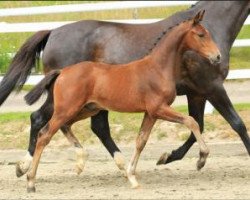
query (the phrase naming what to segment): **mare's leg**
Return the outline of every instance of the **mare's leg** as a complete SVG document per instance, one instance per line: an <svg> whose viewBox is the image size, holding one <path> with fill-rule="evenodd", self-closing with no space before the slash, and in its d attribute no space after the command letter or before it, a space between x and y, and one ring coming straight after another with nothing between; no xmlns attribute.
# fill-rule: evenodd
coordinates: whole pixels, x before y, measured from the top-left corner
<svg viewBox="0 0 250 200"><path fill-rule="evenodd" d="M110 133L110 129L108 119L108 111L102 110L99 113L91 117L91 127L92 131L96 134L106 148L114 159L114 160L116 164L120 170L125 170L125 160L119 149L111 137Z"/></svg>
<svg viewBox="0 0 250 200"><path fill-rule="evenodd" d="M208 99L211 103L219 112L224 118L238 134L243 142L246 148L249 155L250 155L250 138L247 132L246 126L245 125L240 117L235 110L222 84L221 86L215 89L212 95L208 96Z"/></svg>
<svg viewBox="0 0 250 200"><path fill-rule="evenodd" d="M205 165L206 159L209 153L209 150L201 136L201 134L200 129L198 124L194 119L194 118L190 116L186 116L173 110L173 109L168 106L164 106L158 110L156 115L160 118L165 120L178 123L183 124L189 129L193 132L194 136L196 139L200 149L200 157L197 163L197 169L199 170Z"/></svg>
<svg viewBox="0 0 250 200"><path fill-rule="evenodd" d="M36 147L37 137L38 133L42 127L44 127L51 117L53 113L53 98L48 93L48 96L45 102L41 107L40 109L32 113L30 117L31 122L30 137L28 151L23 159L16 163L16 177L20 177L26 173L29 169L31 164L34 152Z"/></svg>
<svg viewBox="0 0 250 200"><path fill-rule="evenodd" d="M151 131L156 120L155 118L151 118L146 112L144 116L144 117L140 130L139 134L136 140L136 147L134 153L128 166L127 172L127 176L129 180L132 185L132 188L137 188L139 185L136 179L135 174L136 167L141 153L146 144L147 141L149 137Z"/></svg>
<svg viewBox="0 0 250 200"><path fill-rule="evenodd" d="M87 151L84 149L78 140L74 135L71 129L71 126L68 126L64 125L61 129L63 133L71 144L75 147L76 156L77 160L76 165L76 171L78 175L83 171L88 155Z"/></svg>
<svg viewBox="0 0 250 200"><path fill-rule="evenodd" d="M206 102L205 98L192 96L187 96L188 102L189 115L193 117L198 123L200 128L200 132L202 133L203 132L204 124L204 114L205 102ZM181 160L185 155L191 147L195 142L196 140L192 132L191 134L185 143L177 149L172 151L171 154L165 153L161 156L156 165L165 164L178 160Z"/></svg>

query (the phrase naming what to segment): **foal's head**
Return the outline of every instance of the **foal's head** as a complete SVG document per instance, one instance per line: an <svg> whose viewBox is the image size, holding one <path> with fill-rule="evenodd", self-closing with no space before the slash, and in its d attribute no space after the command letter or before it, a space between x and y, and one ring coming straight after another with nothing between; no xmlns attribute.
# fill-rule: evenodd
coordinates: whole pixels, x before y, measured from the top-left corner
<svg viewBox="0 0 250 200"><path fill-rule="evenodd" d="M219 50L215 43L212 39L209 32L199 23L202 21L205 11L206 10L204 10L200 12L191 20L187 23L191 23L191 28L187 33L184 38L183 44L184 46L184 50L188 50L187 49L195 51L202 56L208 59L212 64L219 63L221 59L221 55Z"/></svg>

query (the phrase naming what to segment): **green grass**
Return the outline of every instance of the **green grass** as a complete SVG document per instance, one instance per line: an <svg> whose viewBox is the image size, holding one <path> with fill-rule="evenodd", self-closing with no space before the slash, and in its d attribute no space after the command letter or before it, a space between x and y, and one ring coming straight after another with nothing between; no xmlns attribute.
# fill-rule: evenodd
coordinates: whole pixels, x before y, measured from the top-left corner
<svg viewBox="0 0 250 200"><path fill-rule="evenodd" d="M175 12L187 9L189 6L175 6L171 7L159 7L149 8L127 9L123 9L115 11L108 10L100 11L83 12L61 13L48 14L44 15L44 14L40 15L20 16L14 16L0 17L0 21L9 22L9 23L28 22L36 22L59 21L77 21L85 19L107 20L110 19L130 19L139 18L143 19L150 18L165 18L175 13Z"/></svg>
<svg viewBox="0 0 250 200"><path fill-rule="evenodd" d="M91 3L95 3L96 1L63 1L0 1L0 7L1 9L6 8L26 7L41 6L48 6L57 5L72 4Z"/></svg>
<svg viewBox="0 0 250 200"><path fill-rule="evenodd" d="M250 37L250 25L247 25L243 26L240 32L241 33L239 33L237 38L240 39L249 39Z"/></svg>
<svg viewBox="0 0 250 200"><path fill-rule="evenodd" d="M241 111L250 110L250 103L238 103L240 104L235 104L234 107L237 111Z"/></svg>
<svg viewBox="0 0 250 200"><path fill-rule="evenodd" d="M31 113L32 112L11 112L9 113L0 113L1 117L0 119L0 123L3 123L11 121L17 121L28 120Z"/></svg>
<svg viewBox="0 0 250 200"><path fill-rule="evenodd" d="M30 112L13 112L9 113L0 113L0 149L9 148L17 148L26 149L28 144L30 124L29 115L30 117ZM116 143L129 143L135 140L138 133L143 116L142 113L131 114L125 113L109 112L109 121L112 137ZM185 141L189 136L190 132L184 126L158 120L153 129L151 138L157 140L164 140L169 138L175 138L180 141ZM205 116L205 132L211 132L222 133L224 134L226 129L229 136L235 134L228 124L216 111L214 114ZM81 142L92 144L93 143L99 142L96 136L92 132L90 128L90 118L79 122L73 125L73 132ZM234 106L240 115L247 116L249 115L250 103L246 104L235 104ZM65 145L69 144L61 134L56 134L53 138L54 142L65 140ZM187 113L187 106L177 106L175 109L182 112ZM245 117L244 120L248 126L250 117Z"/></svg>
<svg viewBox="0 0 250 200"><path fill-rule="evenodd" d="M249 69L250 67L250 47L240 47L236 48L232 48L231 52L230 53L230 69ZM250 40L250 36L249 34L249 38Z"/></svg>
<svg viewBox="0 0 250 200"><path fill-rule="evenodd" d="M24 91L29 91L35 86L33 85L24 85L22 89Z"/></svg>

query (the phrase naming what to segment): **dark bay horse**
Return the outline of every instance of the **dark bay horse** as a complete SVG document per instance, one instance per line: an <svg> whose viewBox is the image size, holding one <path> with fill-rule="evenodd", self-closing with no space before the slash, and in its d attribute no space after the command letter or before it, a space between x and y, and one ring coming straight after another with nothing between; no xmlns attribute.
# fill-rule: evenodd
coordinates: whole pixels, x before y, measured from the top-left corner
<svg viewBox="0 0 250 200"><path fill-rule="evenodd" d="M9 69L0 85L0 103L1 105L15 87L16 86L21 88L35 63L36 58L42 50L44 50L43 57L44 68L45 72L72 64L87 60L116 64L125 63L141 58L148 53L163 31L192 16L200 9L206 9L206 16L202 23L210 32L213 38L217 44L222 54L222 60L217 68L212 67L211 64L194 52L186 52L182 61L181 73L176 85L177 89L177 95L186 95L188 100L189 114L194 117L199 124L202 132L204 125L203 121L205 101L209 100L213 105L239 135L243 142L249 154L250 152L250 140L245 125L235 110L223 86L223 82L228 72L229 66L229 52L236 37L248 15L250 5L249 1L201 1L191 8L185 11L179 12L168 18L158 22L150 24L126 24L95 21L81 21L64 26L51 31L42 31L35 34L23 45L17 53L12 62ZM17 168L18 177L27 171L34 152L36 141L38 131L46 124L51 117L53 110L52 98L50 94L42 107L31 115L31 122L30 141L27 155ZM107 111L101 111L96 115L91 117L91 127L93 131L100 139L115 160L120 151L115 144L110 136ZM158 163L168 163L182 158L193 144L196 141L192 134L187 141L178 149L174 151L168 156L165 153L161 158ZM70 129L66 127L62 128L63 133L70 133ZM142 38L140 32L144 33Z"/></svg>
<svg viewBox="0 0 250 200"><path fill-rule="evenodd" d="M193 132L200 148L200 157L197 163L198 170L205 164L209 151L201 136L199 125L192 117L183 115L170 107L176 96L176 77L179 77L180 70L176 70L180 65L183 53L189 50L192 50L212 63L216 63L220 61L221 56L218 48L211 38L209 33L200 23L204 15L204 11L198 13L193 19L186 21L175 27L167 34L163 34L162 39L150 54L139 60L134 61L127 64L119 64L115 65L98 62L93 62L87 61L75 64L60 70L55 70L47 74L45 78L30 92L26 96L27 103L31 104L38 100L44 91L53 87L54 110L51 119L39 132L31 168L27 175L28 185L28 192L34 192L36 172L42 152L53 136L60 128L66 124L70 127L76 121L95 115L101 110L111 110L121 112L141 112L145 113L139 134L136 140L136 148L127 169L127 176L134 189L139 186L134 173L141 153L146 144L153 126L157 119L161 119L177 123L183 124Z"/></svg>

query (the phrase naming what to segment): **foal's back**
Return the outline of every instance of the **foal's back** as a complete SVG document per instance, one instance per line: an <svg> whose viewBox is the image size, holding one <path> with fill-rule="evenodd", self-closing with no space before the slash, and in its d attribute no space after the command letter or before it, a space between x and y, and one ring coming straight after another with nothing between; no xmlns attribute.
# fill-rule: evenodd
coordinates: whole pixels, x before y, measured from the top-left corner
<svg viewBox="0 0 250 200"><path fill-rule="evenodd" d="M145 112L147 108L146 102L155 101L162 101L162 99L157 99L158 96L167 90L170 92L175 89L170 87L169 80L165 80L161 73L155 70L155 63L148 56L143 59L126 64L116 65L111 65L103 63L89 62L82 62L63 69L55 84L55 90L63 90L64 98L72 98L70 97L79 98L79 101L84 102L85 105L89 103L95 103L98 107L123 112ZM174 97L174 92L171 93ZM166 88L162 87L166 85Z"/></svg>

